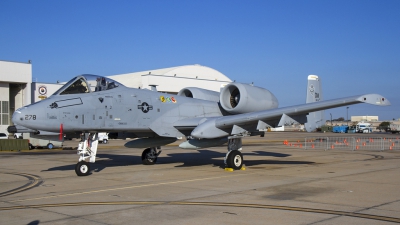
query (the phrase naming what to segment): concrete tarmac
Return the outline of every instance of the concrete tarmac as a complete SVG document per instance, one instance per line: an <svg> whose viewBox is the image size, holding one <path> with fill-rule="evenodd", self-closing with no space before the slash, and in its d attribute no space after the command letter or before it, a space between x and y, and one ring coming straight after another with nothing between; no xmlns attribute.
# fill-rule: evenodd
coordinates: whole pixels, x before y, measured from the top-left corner
<svg viewBox="0 0 400 225"><path fill-rule="evenodd" d="M148 166L140 164L142 149L127 149L122 146L127 141L117 140L110 140L109 144L100 145L96 163L92 165L93 172L90 176L78 177L73 170L78 159L75 150L35 150L27 152L0 152L0 224L214 224L400 224L400 151L363 150L359 151L339 150L304 149L283 145L282 140L303 141L305 136L355 136L351 134L310 134L301 132L267 133L264 138L254 137L244 139L243 152L246 170L230 172L225 171L223 159L227 151L226 146L197 150L189 150L179 149L176 144L162 147L162 152L155 165ZM79 141L74 140L65 142L65 147L76 147ZM368 134L377 137L396 137L388 134Z"/></svg>

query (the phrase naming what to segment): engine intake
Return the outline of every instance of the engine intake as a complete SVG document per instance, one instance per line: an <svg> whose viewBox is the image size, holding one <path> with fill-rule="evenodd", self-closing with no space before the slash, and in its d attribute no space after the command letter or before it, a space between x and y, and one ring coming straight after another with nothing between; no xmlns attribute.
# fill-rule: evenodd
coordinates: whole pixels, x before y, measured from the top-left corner
<svg viewBox="0 0 400 225"><path fill-rule="evenodd" d="M269 91L265 89L259 87L255 87L250 85L238 83L230 83L223 88L220 94L220 103L223 109L232 114L238 114L264 110L273 109L278 107L278 101L276 97Z"/></svg>

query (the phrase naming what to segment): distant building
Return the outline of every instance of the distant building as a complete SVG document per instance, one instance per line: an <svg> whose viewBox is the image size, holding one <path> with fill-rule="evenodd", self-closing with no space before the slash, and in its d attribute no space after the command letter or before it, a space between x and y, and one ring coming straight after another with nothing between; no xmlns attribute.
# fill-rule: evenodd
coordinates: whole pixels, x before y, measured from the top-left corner
<svg viewBox="0 0 400 225"><path fill-rule="evenodd" d="M57 83L48 83L36 82L32 82L31 88L32 92L31 97L31 101L32 103L45 99L50 96L65 84Z"/></svg>
<svg viewBox="0 0 400 225"><path fill-rule="evenodd" d="M156 85L159 92L165 92L175 94L179 92L182 88L189 87L196 87L219 92L221 87L226 84L231 82L230 79L220 72L209 67L197 65L187 65L161 69L150 70L117 75L112 75L108 77L119 82L127 87L145 89L151 89L151 85ZM48 83L32 82L32 103L46 98L50 96L60 88L65 82L59 83Z"/></svg>
<svg viewBox="0 0 400 225"><path fill-rule="evenodd" d="M226 84L232 82L230 79L220 72L212 68L195 64L197 65L189 65L153 70L108 76L108 77L121 83L128 87L146 89L151 89L151 85L157 85L157 90L161 92L178 93L182 88L189 87L196 87L219 92L221 88Z"/></svg>
<svg viewBox="0 0 400 225"><path fill-rule="evenodd" d="M31 92L32 70L32 66L30 62L26 63L18 62L0 61L0 132L8 134L7 129L11 122L11 117L15 110L23 106L31 103Z"/></svg>
<svg viewBox="0 0 400 225"><path fill-rule="evenodd" d="M351 121L353 122L368 121L372 122L379 121L379 117L377 116L351 116Z"/></svg>

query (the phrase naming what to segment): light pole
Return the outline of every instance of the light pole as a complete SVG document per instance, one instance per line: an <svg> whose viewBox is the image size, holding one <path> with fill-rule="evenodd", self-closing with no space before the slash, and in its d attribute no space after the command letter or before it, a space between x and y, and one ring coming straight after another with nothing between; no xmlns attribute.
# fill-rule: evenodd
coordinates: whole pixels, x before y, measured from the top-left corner
<svg viewBox="0 0 400 225"><path fill-rule="evenodd" d="M347 108L347 127L348 125L348 111L349 107L345 107Z"/></svg>
<svg viewBox="0 0 400 225"><path fill-rule="evenodd" d="M331 121L330 119L331 123L331 128L332 126L332 114L330 112Z"/></svg>

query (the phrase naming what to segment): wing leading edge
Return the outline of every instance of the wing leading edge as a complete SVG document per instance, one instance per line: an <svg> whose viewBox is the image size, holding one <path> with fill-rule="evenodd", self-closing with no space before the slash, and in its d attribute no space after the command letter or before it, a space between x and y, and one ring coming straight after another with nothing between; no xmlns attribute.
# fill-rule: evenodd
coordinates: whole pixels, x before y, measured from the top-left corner
<svg viewBox="0 0 400 225"><path fill-rule="evenodd" d="M295 122L306 123L306 117L308 113L333 108L355 104L364 103L382 106L386 106L390 105L390 102L382 96L377 94L367 94L365 95L348 97L311 103L292 106L275 109L228 116L210 118L200 124L191 132L191 136L197 138L215 138L238 134L251 129L258 130L269 127L271 122L278 122L276 126L281 126Z"/></svg>

